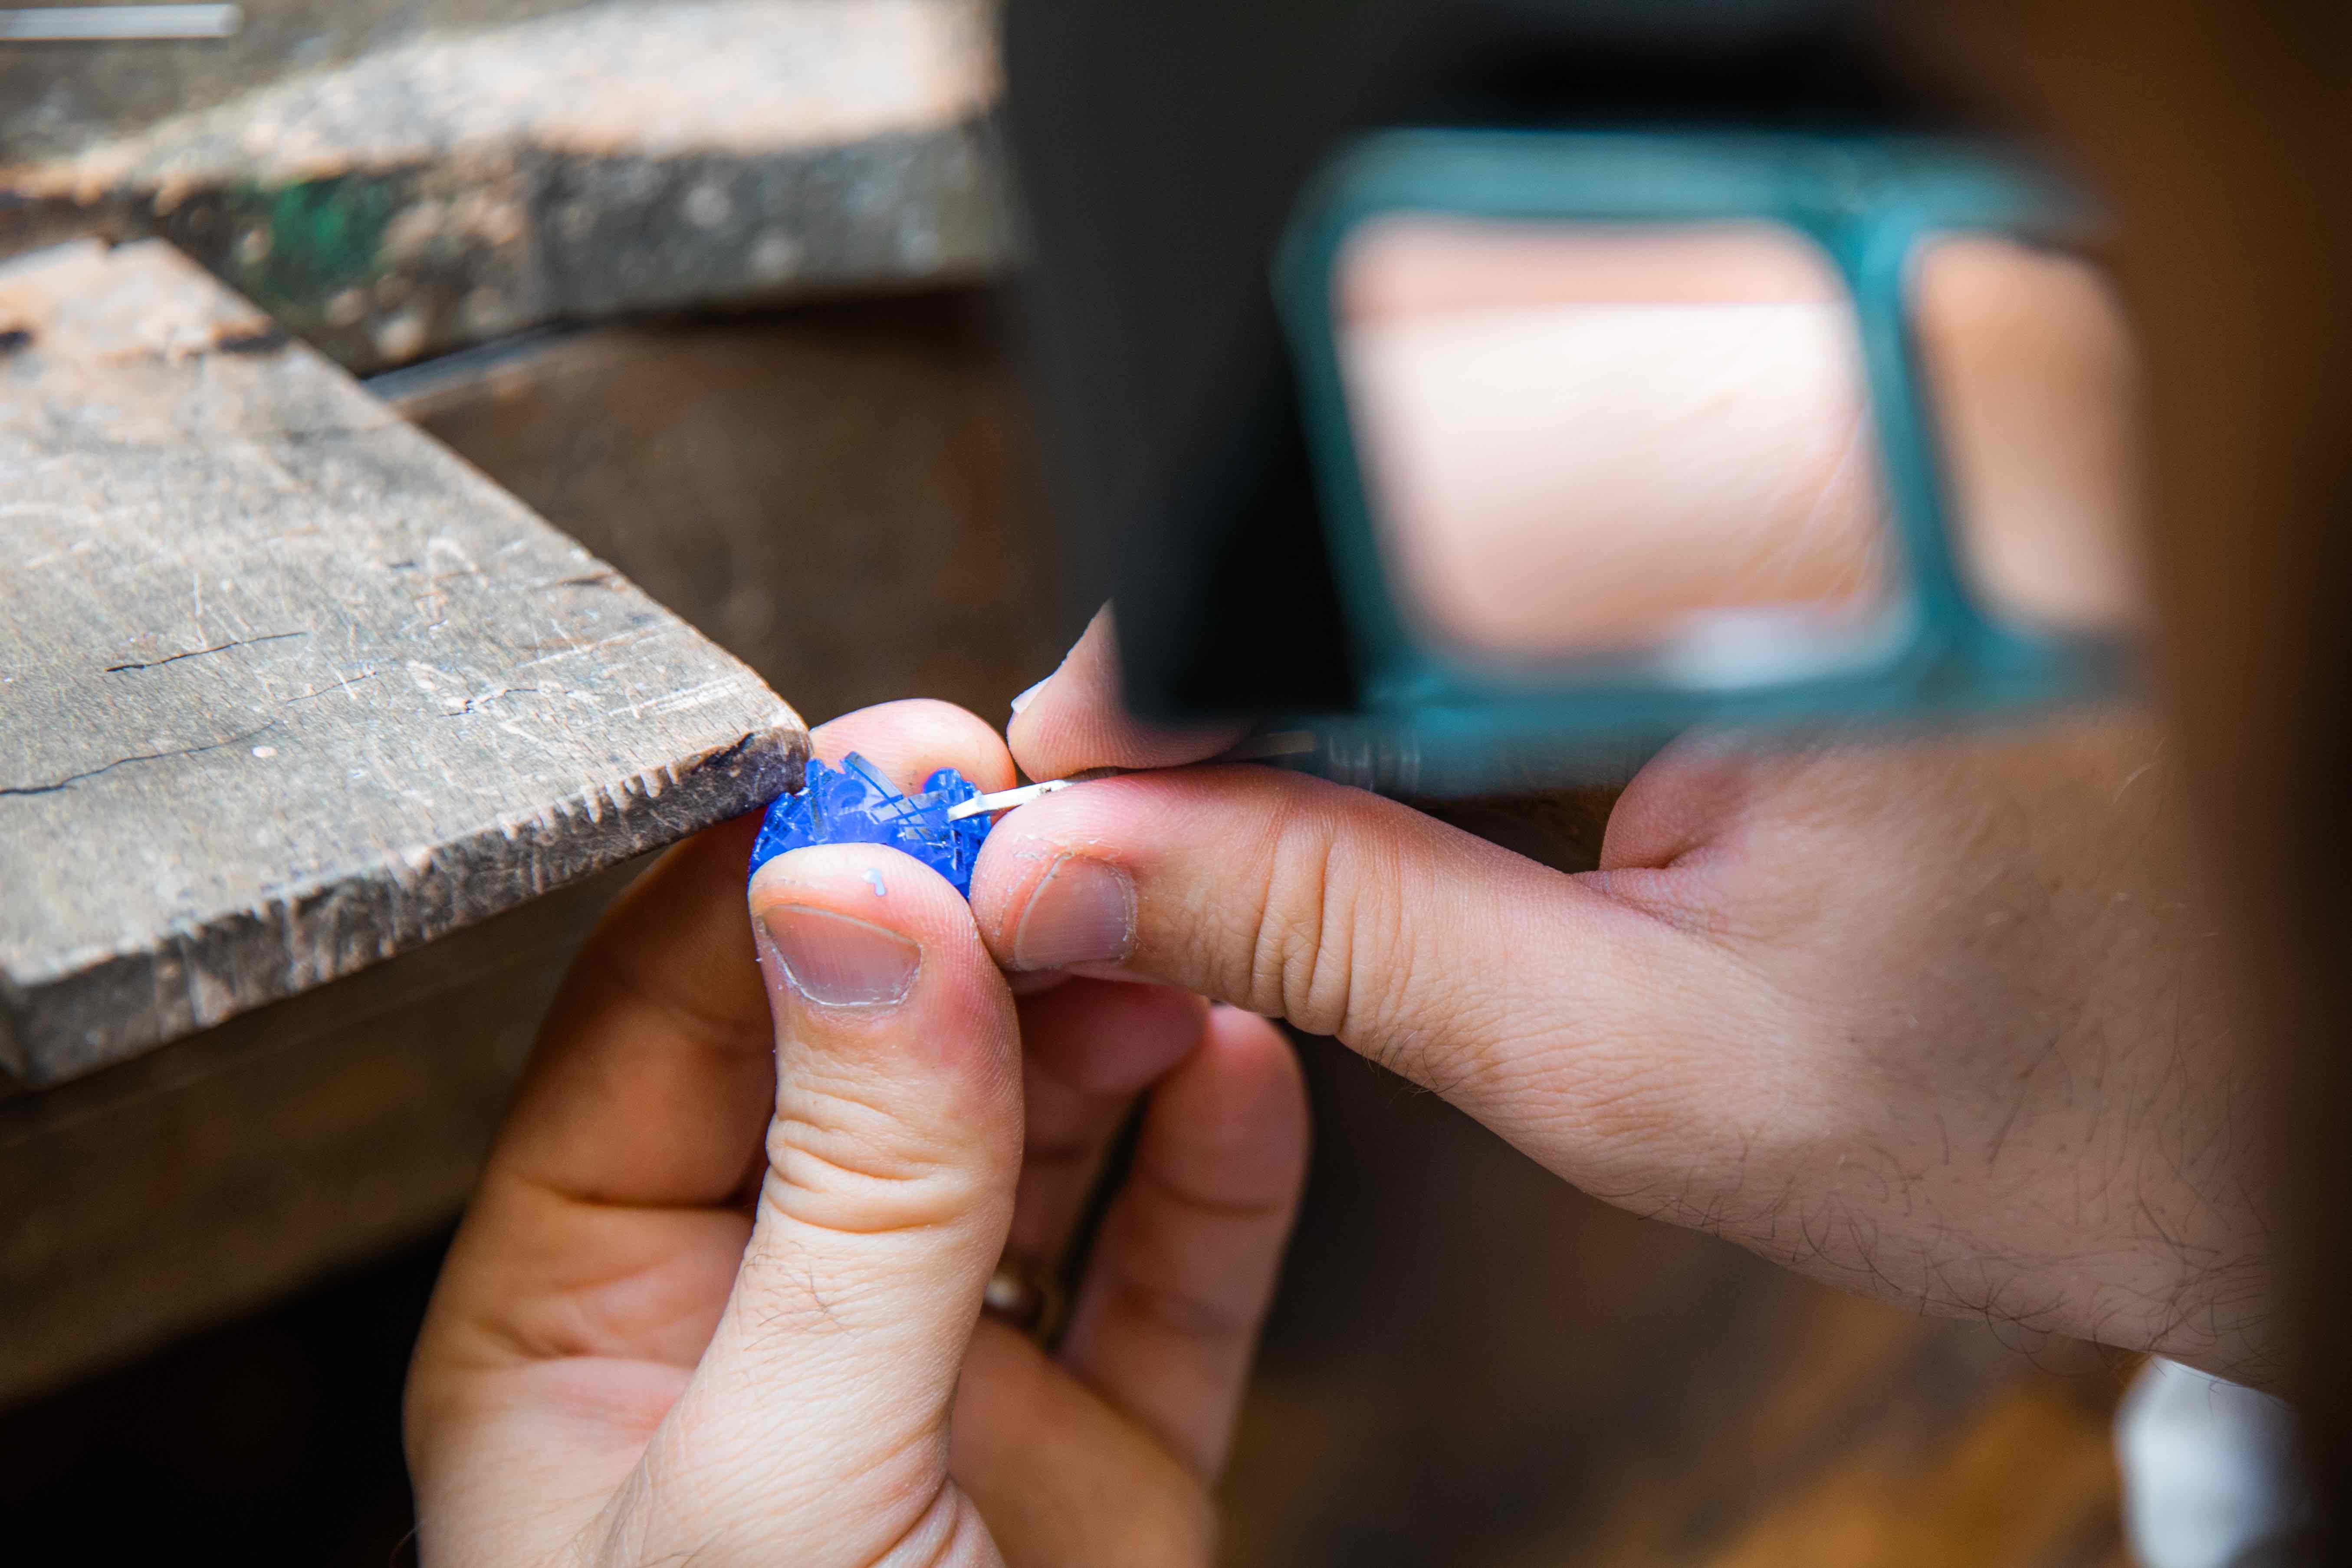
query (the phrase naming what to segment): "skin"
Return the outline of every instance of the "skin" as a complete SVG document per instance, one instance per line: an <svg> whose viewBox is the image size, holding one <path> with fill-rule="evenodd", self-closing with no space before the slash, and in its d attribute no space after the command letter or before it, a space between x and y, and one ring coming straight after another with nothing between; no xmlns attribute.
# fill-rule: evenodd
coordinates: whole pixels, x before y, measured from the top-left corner
<svg viewBox="0 0 2352 1568"><path fill-rule="evenodd" d="M1196 1564L1210 1562L1215 1526L1210 1500L1304 1171L1307 1110L1296 1060L1270 1024L1161 987L1068 983L1017 1000L949 884L896 851L856 845L800 850L770 863L738 903L754 821L745 818L679 847L628 893L593 938L556 1005L439 1282L411 1368L404 1424L425 1563L920 1564ZM1048 1266L1067 1239L1108 1140L1149 1089L1132 1174L1114 1204L1055 1353L981 1312L982 1289L1003 1253ZM887 1005L827 1005L799 990L758 921L781 910L877 926L920 950L903 999ZM1003 742L969 714L919 701L856 713L817 731L821 756L861 751L907 788L943 764L995 788L1013 782Z"/></svg>
<svg viewBox="0 0 2352 1568"><path fill-rule="evenodd" d="M2018 734L1781 751L1693 737L1652 762L1616 805L1596 872L1554 872L1392 802L1266 767L1189 768L1093 781L1008 816L982 850L972 893L982 933L1001 963L1171 984L1338 1038L1455 1103L1565 1179L1633 1211L1707 1230L1837 1287L1919 1310L2153 1350L2242 1377L2265 1364L2264 1211L2252 1176L2258 1144L2212 922L2183 853L2174 766L2158 733L2143 720L2109 716ZM1215 753L1224 737L1155 735L1120 715L1108 621L1099 618L1056 674L1029 696L1010 731L1014 756L1033 777L1107 765L1160 768ZM1106 868L1125 891L1127 925L1081 962L1037 900L1081 862Z"/></svg>
<svg viewBox="0 0 2352 1568"><path fill-rule="evenodd" d="M2126 240L2114 268L2147 368L2150 556L2167 657L2165 696L2198 806L2197 829L2228 899L2228 930L2246 978L2247 1018L2274 1099L2271 1159L2281 1173L2275 1234L2289 1285L2281 1383L2307 1416L2319 1498L2352 1495L2352 1268L2342 1238L2352 1206L2352 1147L2343 1136L2342 1108L2352 1087L2343 1039L2352 972L2344 892L2352 877L2341 813L2347 761L2342 718L2352 677L2346 584L2351 584L2352 441L2346 440L2342 368L2352 351L2352 208L2341 197L2352 147L2352 11L2326 0L1987 0L1937 1L1904 13L1922 74L2062 151L2106 195Z"/></svg>

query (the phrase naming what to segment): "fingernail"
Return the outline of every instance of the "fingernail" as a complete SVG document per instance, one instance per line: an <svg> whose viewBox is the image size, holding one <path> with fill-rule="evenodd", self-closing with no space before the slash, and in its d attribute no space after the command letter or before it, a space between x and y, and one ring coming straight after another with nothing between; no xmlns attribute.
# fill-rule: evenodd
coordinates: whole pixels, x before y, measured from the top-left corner
<svg viewBox="0 0 2352 1568"><path fill-rule="evenodd" d="M1036 888L1018 922L1013 944L1014 965L1024 970L1056 968L1079 963L1113 962L1128 956L1134 938L1135 895L1126 874L1105 862L1066 854L1057 860Z"/></svg>
<svg viewBox="0 0 2352 1568"><path fill-rule="evenodd" d="M917 944L883 926L806 906L777 905L763 910L759 917L791 985L810 1002L829 1006L882 1006L897 1003L908 995L922 956Z"/></svg>
<svg viewBox="0 0 2352 1568"><path fill-rule="evenodd" d="M1019 715L1034 696L1053 678L1049 675L1021 692L1011 700L1010 708L1013 714Z"/></svg>

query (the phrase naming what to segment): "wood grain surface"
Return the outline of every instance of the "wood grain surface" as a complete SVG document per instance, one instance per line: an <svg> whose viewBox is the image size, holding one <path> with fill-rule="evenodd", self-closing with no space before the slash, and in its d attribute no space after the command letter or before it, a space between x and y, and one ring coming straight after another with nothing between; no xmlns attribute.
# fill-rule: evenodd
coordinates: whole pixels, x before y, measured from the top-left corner
<svg viewBox="0 0 2352 1568"><path fill-rule="evenodd" d="M761 803L782 790L805 750L803 727L759 679L165 246L63 247L0 270L0 1064L29 1084L53 1083L365 967Z"/></svg>

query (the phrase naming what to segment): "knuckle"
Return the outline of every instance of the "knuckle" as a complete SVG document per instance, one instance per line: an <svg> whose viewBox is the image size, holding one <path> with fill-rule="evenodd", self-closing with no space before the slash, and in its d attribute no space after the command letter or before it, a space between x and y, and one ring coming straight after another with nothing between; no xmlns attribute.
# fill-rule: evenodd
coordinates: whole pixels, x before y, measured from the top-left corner
<svg viewBox="0 0 2352 1568"><path fill-rule="evenodd" d="M980 1184L955 1150L939 1146L884 1110L836 1092L801 1089L782 1096L765 1141L769 1170L761 1190L761 1205L792 1220L828 1231L860 1235L926 1229L954 1222L973 1208Z"/></svg>
<svg viewBox="0 0 2352 1568"><path fill-rule="evenodd" d="M1330 837L1293 811L1286 811L1276 827L1275 852L1268 859L1268 887L1252 947L1254 990L1274 1001L1286 1017L1317 1033L1331 1033L1345 1005L1344 988L1335 999L1327 984L1318 988L1315 976L1343 956L1324 951L1328 939Z"/></svg>
<svg viewBox="0 0 2352 1568"><path fill-rule="evenodd" d="M1412 847L1355 816L1336 815L1313 792L1301 790L1276 806L1250 856L1259 868L1256 886L1227 905L1223 921L1202 921L1194 935L1195 973L1207 976L1217 994L1255 1012L1279 1016L1307 1033L1335 1037L1388 1069L1444 1094L1507 1071L1527 1043L1507 1026L1519 1002L1503 978L1463 959L1464 932L1415 928L1430 920L1432 906L1416 898Z"/></svg>
<svg viewBox="0 0 2352 1568"><path fill-rule="evenodd" d="M1257 1011L1276 1011L1300 1028L1352 1042L1383 1042L1395 1034L1414 983L1399 867L1363 836L1340 833L1328 815L1294 802L1276 820L1256 925L1252 934L1248 992Z"/></svg>

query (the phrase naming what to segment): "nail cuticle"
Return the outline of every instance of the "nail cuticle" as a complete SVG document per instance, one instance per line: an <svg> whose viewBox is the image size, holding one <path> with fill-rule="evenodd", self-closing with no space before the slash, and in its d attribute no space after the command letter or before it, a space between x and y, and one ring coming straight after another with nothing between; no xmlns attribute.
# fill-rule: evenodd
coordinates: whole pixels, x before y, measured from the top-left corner
<svg viewBox="0 0 2352 1568"><path fill-rule="evenodd" d="M1033 890L1015 925L1012 950L1015 967L1022 970L1055 969L1080 963L1117 963L1131 952L1136 931L1136 903L1132 883L1116 866L1087 857L1066 853L1057 858Z"/></svg>
<svg viewBox="0 0 2352 1568"><path fill-rule="evenodd" d="M887 927L812 906L785 904L762 909L756 916L763 939L786 985L805 1002L825 1008L881 1008L897 1005L910 994L920 969L921 950L918 944Z"/></svg>

